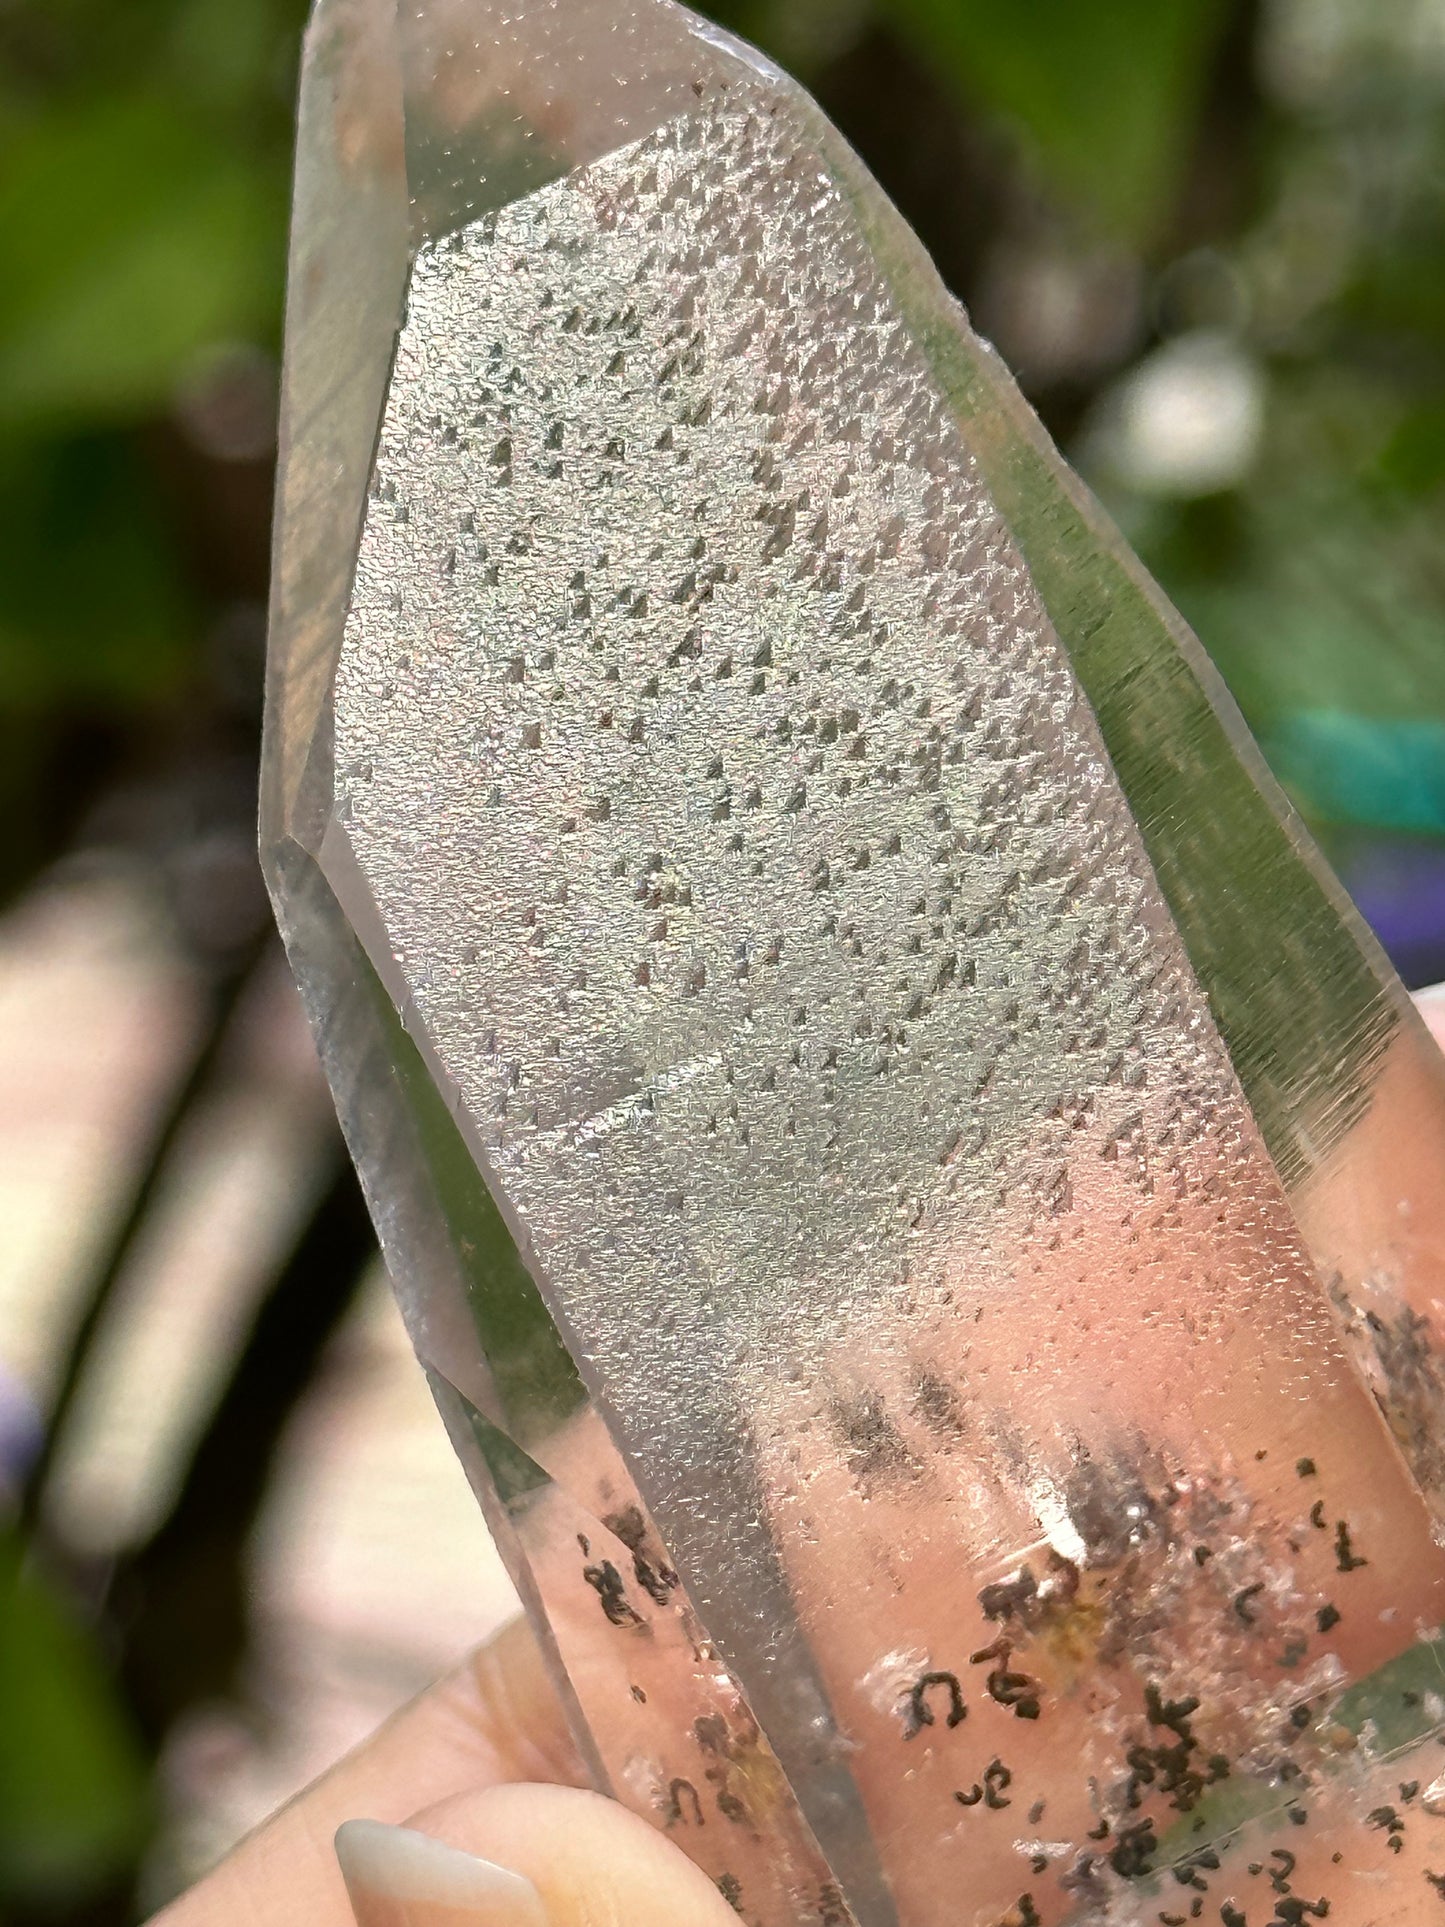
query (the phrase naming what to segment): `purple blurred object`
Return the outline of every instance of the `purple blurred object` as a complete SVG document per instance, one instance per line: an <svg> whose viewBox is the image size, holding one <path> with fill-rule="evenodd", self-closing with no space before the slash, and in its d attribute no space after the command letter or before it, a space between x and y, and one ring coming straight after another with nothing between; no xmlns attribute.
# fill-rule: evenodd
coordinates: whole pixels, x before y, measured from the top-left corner
<svg viewBox="0 0 1445 1927"><path fill-rule="evenodd" d="M1445 979L1445 844L1413 838L1373 837L1355 845L1338 859L1341 879L1380 940L1404 981L1413 989Z"/></svg>

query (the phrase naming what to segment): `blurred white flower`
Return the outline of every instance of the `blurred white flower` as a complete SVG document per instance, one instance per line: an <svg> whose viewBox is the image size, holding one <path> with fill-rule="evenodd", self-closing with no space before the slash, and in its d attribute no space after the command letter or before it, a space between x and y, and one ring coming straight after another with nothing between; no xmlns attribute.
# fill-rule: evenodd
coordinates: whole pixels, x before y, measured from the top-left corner
<svg viewBox="0 0 1445 1927"><path fill-rule="evenodd" d="M1144 493L1180 496L1203 495L1231 487L1246 474L1258 452L1264 424L1265 378L1260 365L1235 338L1214 330L1198 330L1169 340L1139 363L1108 392L1099 405L1085 457L1103 465L1125 484Z"/></svg>

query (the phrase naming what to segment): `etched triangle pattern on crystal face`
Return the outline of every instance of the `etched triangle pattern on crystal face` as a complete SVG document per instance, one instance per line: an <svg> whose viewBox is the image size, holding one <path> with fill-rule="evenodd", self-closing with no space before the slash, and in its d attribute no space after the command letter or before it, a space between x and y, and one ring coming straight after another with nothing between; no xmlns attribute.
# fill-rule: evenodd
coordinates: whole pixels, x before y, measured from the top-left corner
<svg viewBox="0 0 1445 1927"><path fill-rule="evenodd" d="M1234 1905L1289 1858L1313 1907L1353 1873L1422 1883L1416 1846L1371 1820L1437 1722L1445 1492L1433 1303L1445 1265L1442 1076L1404 997L1281 801L1195 644L1065 467L854 156L783 75L673 6L321 3L308 40L293 268L263 840L273 892L417 1348L558 1674L597 1780L679 1838L750 1922L1149 1919L1177 1893Z"/></svg>

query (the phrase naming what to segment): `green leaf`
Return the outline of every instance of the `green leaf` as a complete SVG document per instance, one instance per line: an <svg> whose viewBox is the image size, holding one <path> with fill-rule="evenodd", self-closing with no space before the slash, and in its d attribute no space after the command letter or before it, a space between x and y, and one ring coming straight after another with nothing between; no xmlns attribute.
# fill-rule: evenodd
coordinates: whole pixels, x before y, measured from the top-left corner
<svg viewBox="0 0 1445 1927"><path fill-rule="evenodd" d="M279 309L284 239L284 178L279 162L259 162L223 143L175 98L140 93L74 105L10 126L0 151L0 431L84 419L135 419L164 406L192 356L215 340L272 335Z"/></svg>
<svg viewBox="0 0 1445 1927"><path fill-rule="evenodd" d="M1012 0L884 0L884 8L969 101L998 113L1021 129L1038 169L1052 188L1117 235L1136 240L1146 238L1168 203L1192 138L1199 101L1208 73L1208 55L1225 22L1221 0Z"/></svg>
<svg viewBox="0 0 1445 1927"><path fill-rule="evenodd" d="M99 1655L84 1628L25 1563L15 1536L0 1532L0 1809L0 1914L16 1903L79 1903L132 1865L144 1840L151 1810L148 1785L140 1750L125 1721Z"/></svg>

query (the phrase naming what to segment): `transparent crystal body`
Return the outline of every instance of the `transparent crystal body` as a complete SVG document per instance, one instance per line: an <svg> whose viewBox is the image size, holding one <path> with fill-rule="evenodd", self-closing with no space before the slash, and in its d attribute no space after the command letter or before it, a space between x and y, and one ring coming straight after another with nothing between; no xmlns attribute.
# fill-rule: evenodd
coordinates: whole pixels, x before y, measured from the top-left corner
<svg viewBox="0 0 1445 1927"><path fill-rule="evenodd" d="M1407 1000L1278 795L1196 645L1063 463L862 167L799 89L751 52L666 4L320 1L306 45L290 299L261 841L274 898L419 1357L544 1643L596 1782L674 1835L750 1922L945 1922L1422 1920L1442 1903L1445 1570L1437 1296L1445 1289L1445 1083Z"/></svg>

